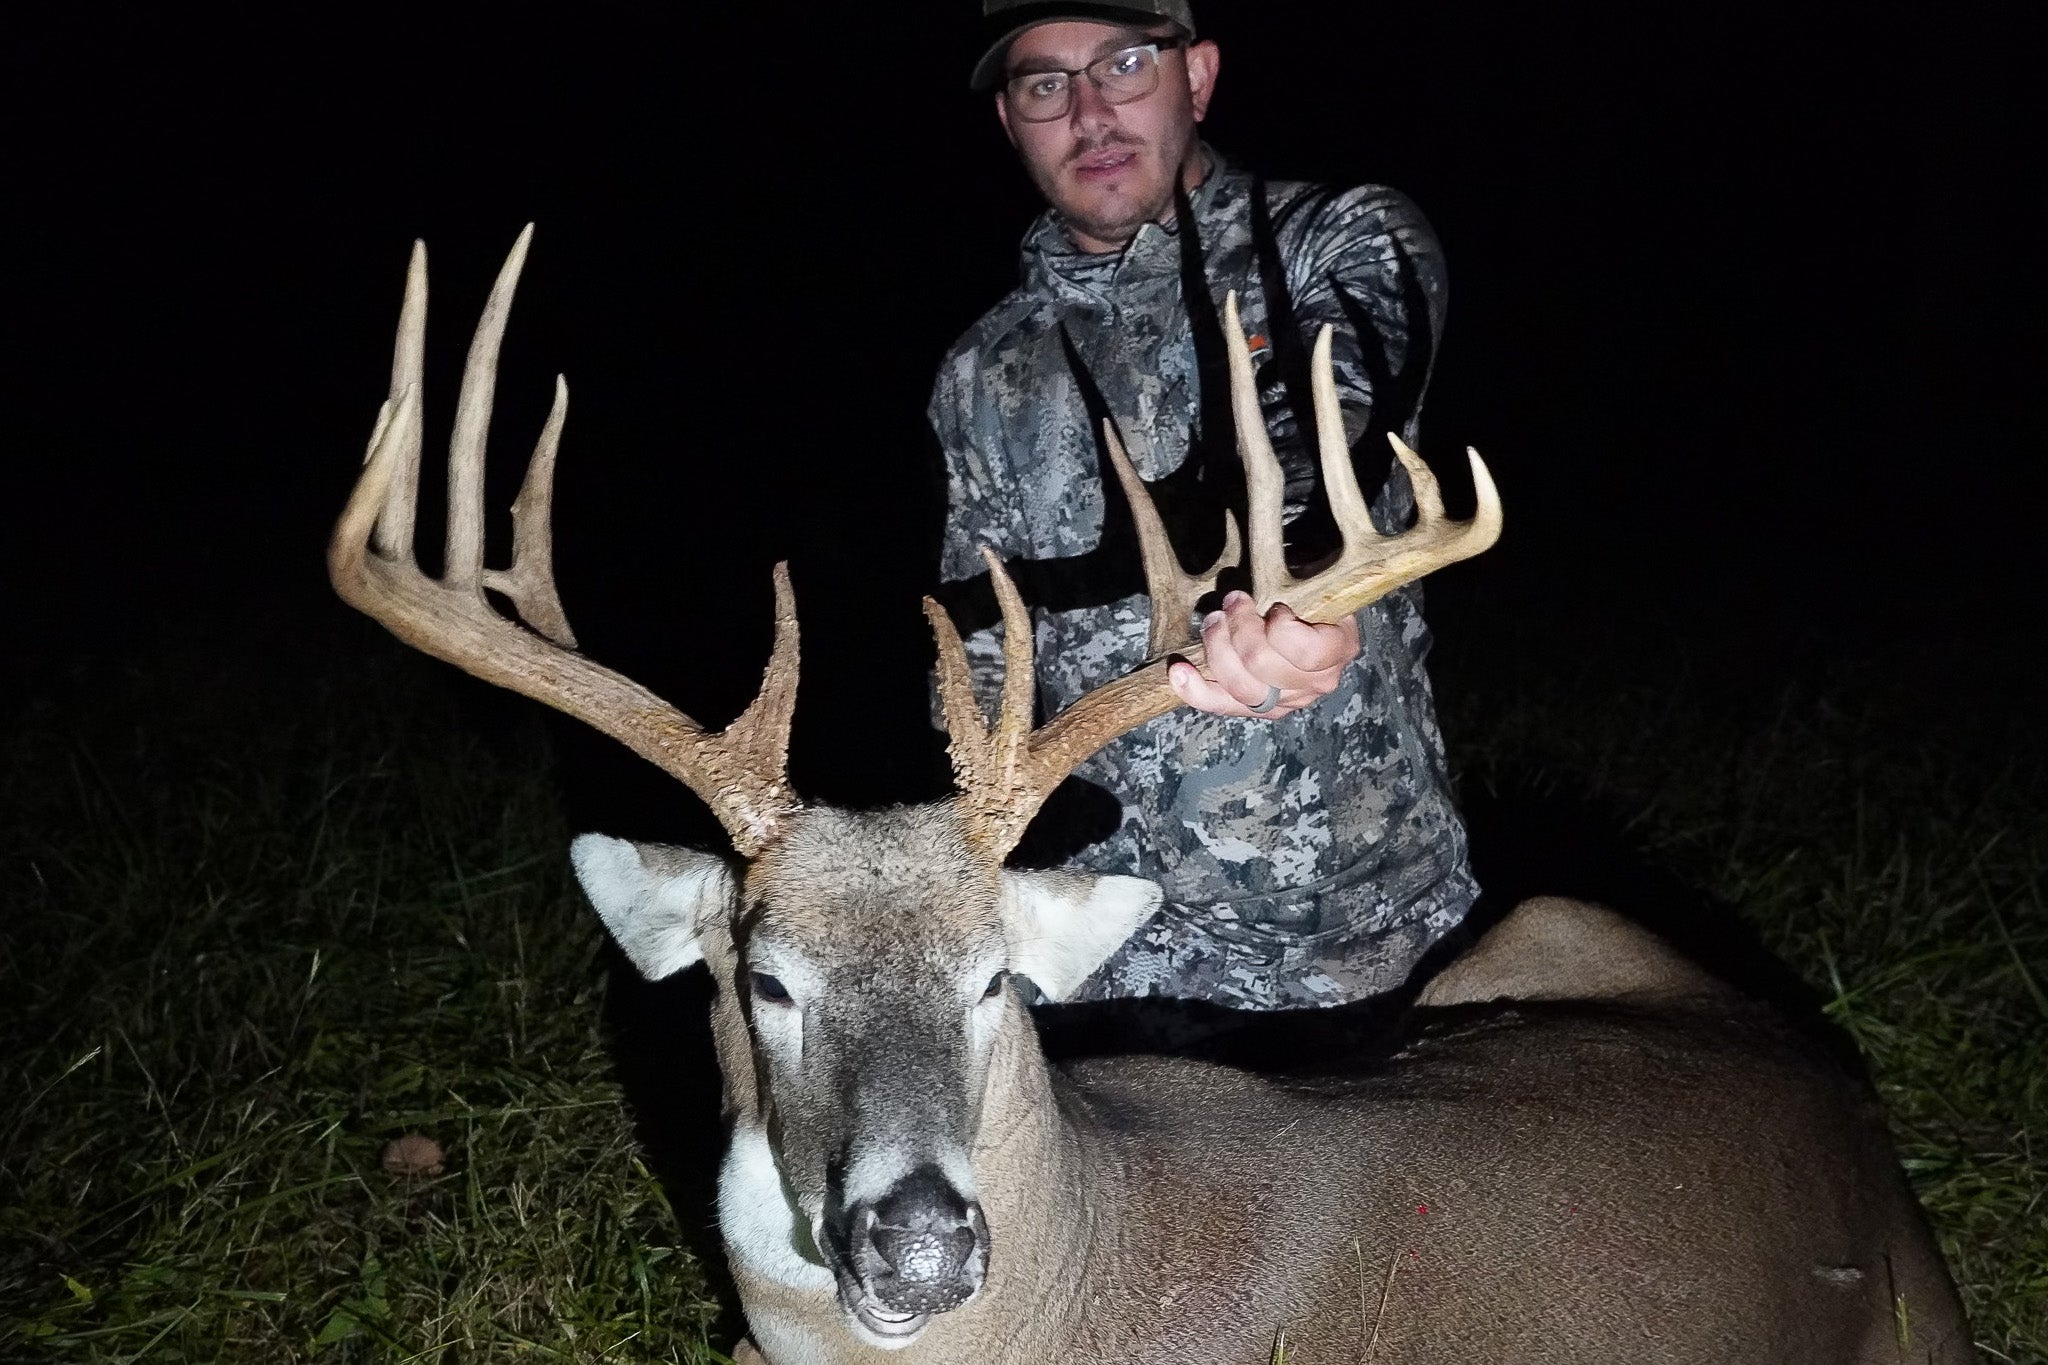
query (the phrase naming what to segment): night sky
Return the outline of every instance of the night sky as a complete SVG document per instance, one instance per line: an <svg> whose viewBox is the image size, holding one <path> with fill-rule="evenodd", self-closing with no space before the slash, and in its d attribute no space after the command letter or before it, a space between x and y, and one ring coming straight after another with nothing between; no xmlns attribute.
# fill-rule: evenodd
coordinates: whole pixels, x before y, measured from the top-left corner
<svg viewBox="0 0 2048 1365"><path fill-rule="evenodd" d="M776 7L591 3L527 15L499 5L214 9L80 7L8 24L7 373L9 676L48 682L81 660L146 669L168 649L328 657L343 671L379 638L327 593L320 553L382 396L409 241L431 244L429 432L446 429L474 310L520 225L539 224L501 375L492 501L508 502L558 369L573 386L557 506L559 580L588 650L717 722L736 711L766 650L769 564L792 558L808 639L797 778L842 800L892 793L828 759L835 737L915 725L928 646L916 605L935 553L941 497L922 405L942 350L1008 286L1034 198L983 100L966 92L975 7L961 3ZM1948 661L2014 676L2035 620L2039 364L2038 161L2020 111L2022 44L1988 17L1927 27L1922 7L1205 3L1198 12L1225 59L1209 140L1267 175L1395 184L1417 198L1445 241L1452 277L1451 315L1425 420L1425 451L1452 482L1468 442L1488 455L1508 506L1508 540L1432 588L1435 623L1470 656L1540 640L1612 650L1661 643L1799 667L1818 657Z"/></svg>

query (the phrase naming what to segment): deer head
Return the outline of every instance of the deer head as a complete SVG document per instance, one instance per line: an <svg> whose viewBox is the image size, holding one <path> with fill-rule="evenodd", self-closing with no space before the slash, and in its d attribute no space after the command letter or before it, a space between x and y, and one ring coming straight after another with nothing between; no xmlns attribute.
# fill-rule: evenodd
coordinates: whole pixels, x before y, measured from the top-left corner
<svg viewBox="0 0 2048 1365"><path fill-rule="evenodd" d="M359 479L330 541L329 574L338 593L413 647L581 719L679 778L711 808L731 836L737 858L585 835L572 848L576 873L612 935L640 973L654 980L705 961L720 987L714 1022L740 1159L771 1160L789 1197L801 1274L829 1275L855 1332L873 1345L899 1345L977 1293L994 1247L978 1193L978 1160L1004 1140L1008 1106L1040 1060L1019 977L1056 1000L1075 990L1159 905L1158 888L1135 878L1009 869L1003 863L1046 795L1102 744L1180 704L1166 681L1168 654L1202 662L1188 626L1194 602L1215 580L1185 574L1112 427L1104 435L1135 514L1155 611L1154 660L1033 729L1032 632L1024 603L997 559L987 558L1006 623L1006 680L994 725L983 720L954 626L929 599L958 794L930 805L857 813L802 803L788 788L786 754L798 663L798 630L786 565L776 569L777 637L757 700L719 734L578 652L552 579L549 528L552 471L568 405L562 380L515 505L512 566L483 569L483 459L499 347L532 228L520 235L487 302L470 350L451 441L446 569L438 581L419 570L411 547L422 444L421 395L426 298L425 247L414 247L390 383ZM1449 522L1427 466L1396 440L1421 510L1412 529L1385 537L1371 526L1344 441L1325 328L1315 351L1314 391L1325 476L1346 547L1322 573L1296 580L1286 568L1280 530L1281 471L1265 435L1245 346L1230 346L1234 412L1250 490L1250 570L1260 605L1284 601L1306 620L1331 620L1494 542L1501 510L1483 463L1471 456L1480 509L1471 523ZM520 621L499 615L485 590L507 597ZM729 1239L733 1221L783 1213L725 1209ZM1225 311L1231 333L1242 338L1234 296Z"/></svg>

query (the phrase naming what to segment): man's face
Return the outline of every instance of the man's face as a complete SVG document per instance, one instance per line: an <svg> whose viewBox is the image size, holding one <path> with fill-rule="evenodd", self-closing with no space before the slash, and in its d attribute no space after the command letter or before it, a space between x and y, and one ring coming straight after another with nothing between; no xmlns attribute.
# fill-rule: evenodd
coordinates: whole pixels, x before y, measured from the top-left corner
<svg viewBox="0 0 2048 1365"><path fill-rule="evenodd" d="M1159 55L1159 87L1145 97L1114 106L1085 74L1073 79L1072 106L1065 117L1035 124L1015 116L1005 92L997 94L997 113L1037 187L1060 215L1077 244L1087 251L1113 251L1128 242L1145 222L1163 220L1172 210L1176 181L1197 170L1195 126L1205 117L1218 66L1216 45L1205 42ZM1170 26L1152 30L1081 21L1047 23L1028 30L1010 45L1006 74L1076 70L1123 49L1172 34Z"/></svg>

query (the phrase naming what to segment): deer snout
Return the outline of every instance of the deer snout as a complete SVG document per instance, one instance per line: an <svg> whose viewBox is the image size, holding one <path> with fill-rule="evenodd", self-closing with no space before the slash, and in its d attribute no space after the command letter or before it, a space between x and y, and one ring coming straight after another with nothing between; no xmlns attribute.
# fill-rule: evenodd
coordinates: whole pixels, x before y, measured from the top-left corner
<svg viewBox="0 0 2048 1365"><path fill-rule="evenodd" d="M847 1250L866 1303L854 1307L866 1326L885 1331L892 1327L915 1330L927 1315L960 1308L980 1289L986 1271L988 1231L979 1205L963 1196L935 1165L915 1168L878 1200L851 1208Z"/></svg>

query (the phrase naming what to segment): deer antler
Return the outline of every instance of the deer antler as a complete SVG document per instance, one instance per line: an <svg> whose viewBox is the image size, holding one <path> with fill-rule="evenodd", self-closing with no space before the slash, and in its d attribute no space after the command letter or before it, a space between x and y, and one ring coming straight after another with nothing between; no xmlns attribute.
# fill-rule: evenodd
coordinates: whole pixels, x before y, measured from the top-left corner
<svg viewBox="0 0 2048 1365"><path fill-rule="evenodd" d="M478 677L565 712L626 745L690 787L718 817L743 857L759 853L801 807L787 784L786 757L798 670L798 631L786 564L775 568L776 639L758 697L730 728L715 735L641 686L578 653L553 580L550 527L553 469L567 408L567 384L558 376L553 404L513 507L515 548L509 570L483 568L483 470L498 356L511 302L533 232L530 224L515 242L478 322L466 365L450 446L446 567L439 581L425 575L414 560L413 535L423 436L421 408L427 280L424 243L414 244L395 349L390 394L380 410L358 482L336 526L328 552L330 580L342 598L412 646ZM524 626L504 617L489 604L485 589L507 596Z"/></svg>
<svg viewBox="0 0 2048 1365"><path fill-rule="evenodd" d="M1103 434L1110 461L1137 527L1141 558L1151 600L1150 651L1159 656L1188 641L1195 604L1204 596L1214 591L1221 574L1238 563L1242 553L1237 520L1233 512L1225 511L1225 542L1217 560L1204 575L1190 575L1183 571L1155 505L1111 421L1104 419Z"/></svg>
<svg viewBox="0 0 2048 1365"><path fill-rule="evenodd" d="M937 640L939 681L959 795L971 836L988 855L1000 858L1013 848L1044 799L1083 761L1116 737L1180 705L1167 677L1175 656L1200 667L1205 662L1191 623L1193 601L1214 584L1215 571L1199 580L1182 573L1162 522L1112 428L1105 422L1107 449L1133 510L1153 608L1150 660L1132 672L1084 695L1040 729L1031 729L1034 690L1032 627L1020 594L995 554L983 551L1002 610L1005 631L1003 692L996 725L987 726L975 699L963 644L945 610L928 597L924 608ZM1261 611L1283 602L1302 620L1330 623L1439 568L1482 552L1498 540L1503 518L1497 491L1477 451L1469 451L1478 507L1470 522L1448 520L1437 481L1422 460L1396 436L1389 439L1413 486L1418 518L1405 532L1383 536L1374 525L1352 467L1331 362L1332 327L1323 327L1313 352L1312 393L1324 479L1344 546L1334 561L1308 578L1295 578L1286 566L1282 523L1284 476L1265 428L1234 291L1225 306L1233 416L1247 479L1251 589ZM1223 564L1237 559L1234 522Z"/></svg>

